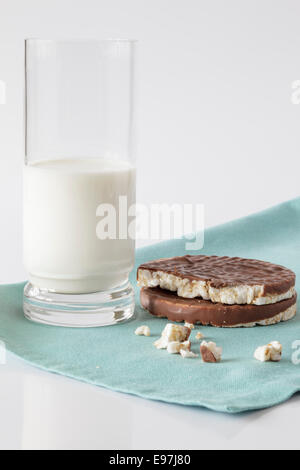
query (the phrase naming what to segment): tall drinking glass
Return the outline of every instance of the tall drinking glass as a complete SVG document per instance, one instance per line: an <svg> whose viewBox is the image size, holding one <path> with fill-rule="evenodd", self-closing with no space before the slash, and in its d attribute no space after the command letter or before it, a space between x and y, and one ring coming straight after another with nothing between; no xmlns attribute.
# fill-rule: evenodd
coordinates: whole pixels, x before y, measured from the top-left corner
<svg viewBox="0 0 300 470"><path fill-rule="evenodd" d="M26 63L26 131L24 181L24 258L29 277L24 293L24 313L27 318L36 322L73 327L99 326L118 323L131 318L134 310L134 294L128 278L134 264L134 253L135 245L132 226L134 219L128 216L129 209L134 206L136 181L134 141L134 42L125 40L85 41L58 41L29 39L25 43Z"/></svg>

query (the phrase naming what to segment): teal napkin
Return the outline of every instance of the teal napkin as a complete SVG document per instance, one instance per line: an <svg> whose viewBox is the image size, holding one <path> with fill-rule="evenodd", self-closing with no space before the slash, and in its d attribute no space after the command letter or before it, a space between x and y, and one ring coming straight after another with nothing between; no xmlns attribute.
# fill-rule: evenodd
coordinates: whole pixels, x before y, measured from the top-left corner
<svg viewBox="0 0 300 470"><path fill-rule="evenodd" d="M138 288L136 291L137 297L136 318L127 324L110 327L90 329L68 329L34 324L24 319L22 311L22 296L23 284L0 286L0 337L6 344L7 349L37 367L100 386L146 398L184 405L201 406L217 411L233 413L269 407L284 401L300 390L300 365L292 362L292 353L297 360L297 349L293 349L294 342L300 339L300 322L299 315L292 321L273 326L248 329L218 329L211 327L200 327L206 339L215 342L224 349L223 361L219 364L203 364L200 359L184 359L178 355L170 355L165 351L156 350L153 343L159 336L167 320L153 318L139 306ZM300 198L263 212L207 230L205 237L205 247L200 253L257 258L285 265L295 271L300 279ZM185 254L185 240L172 240L137 250L136 265L155 258ZM255 348L277 339L283 344L284 353L281 363L260 363L252 358ZM146 323L151 329L151 337L139 337L134 334L135 328ZM195 341L192 350L199 353L199 342ZM131 280L135 284L135 271Z"/></svg>

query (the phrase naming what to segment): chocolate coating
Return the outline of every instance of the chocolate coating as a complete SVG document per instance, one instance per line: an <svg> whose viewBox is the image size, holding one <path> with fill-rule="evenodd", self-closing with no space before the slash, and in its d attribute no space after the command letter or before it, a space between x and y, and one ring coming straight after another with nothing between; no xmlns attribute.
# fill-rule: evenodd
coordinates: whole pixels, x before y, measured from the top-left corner
<svg viewBox="0 0 300 470"><path fill-rule="evenodd" d="M222 257L215 256L193 255L195 256L187 255L186 256L155 260L143 264L138 268L153 271L161 271L185 279L201 281L206 281L214 288L230 287L242 285L257 285L264 286L264 295L271 294L282 294L286 292L295 285L295 281L296 277L293 271L282 266L263 261L236 257L232 258L226 256Z"/></svg>
<svg viewBox="0 0 300 470"><path fill-rule="evenodd" d="M297 294L291 298L274 304L262 305L226 305L200 299L188 299L179 297L175 293L158 288L142 288L140 295L141 305L153 315L166 318L172 321L185 321L191 323L201 323L204 325L209 325L221 327L252 323L269 319L283 312L296 303L297 299Z"/></svg>

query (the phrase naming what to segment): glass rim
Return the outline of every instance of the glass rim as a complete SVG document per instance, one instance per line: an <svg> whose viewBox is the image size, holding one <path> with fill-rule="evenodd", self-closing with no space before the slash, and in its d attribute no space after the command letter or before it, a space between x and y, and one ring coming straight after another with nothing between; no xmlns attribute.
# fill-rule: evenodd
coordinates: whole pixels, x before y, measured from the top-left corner
<svg viewBox="0 0 300 470"><path fill-rule="evenodd" d="M28 37L30 38L25 38L25 44L32 42L35 43L41 42L42 43L96 43L94 44L99 43L99 44L104 43L126 43L131 44L136 43L139 41L137 39L117 38L106 38L102 39L90 38L63 38L51 39L35 37Z"/></svg>

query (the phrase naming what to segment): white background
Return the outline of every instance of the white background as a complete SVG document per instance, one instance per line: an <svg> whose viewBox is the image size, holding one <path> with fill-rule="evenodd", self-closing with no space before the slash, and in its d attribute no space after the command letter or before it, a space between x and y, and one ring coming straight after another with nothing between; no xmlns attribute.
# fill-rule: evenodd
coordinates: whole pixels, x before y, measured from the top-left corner
<svg viewBox="0 0 300 470"><path fill-rule="evenodd" d="M7 83L7 103L0 106L0 204L1 216L0 246L1 253L0 282L19 280L25 277L22 265L22 204L23 120L23 42L26 37L58 38L72 37L105 38L109 37L134 38L139 39L138 72L139 202L160 202L205 203L206 225L213 225L250 213L299 195L300 143L300 106L291 104L292 82L300 78L300 1L293 0L0 0L0 79ZM69 416L66 410L67 402L62 401L63 411L51 420L61 398L50 398L44 407L43 383L52 391L61 386L61 397L80 394L85 386L34 372L13 362L12 369L5 368L5 374L11 378L11 387L4 394L12 409L19 403L21 413L25 405L27 427L22 438L15 433L5 435L4 446L72 446L67 436ZM138 405L137 401L108 394L107 410L113 410L116 405L123 415L130 401L129 414L141 412L148 408L158 410L154 415L158 424L160 414L169 417L169 428L176 429L175 423L195 419L204 420L209 438L218 445L249 445L249 437L244 427L251 431L252 446L258 445L259 437L265 438L267 427L272 434L277 420L288 419L289 414L295 417L297 399L277 409L236 419L199 411L195 414L165 405ZM147 413L141 435L139 426L143 416L136 418L135 432L125 421L124 432L136 433L139 439L116 440L116 446L146 446L146 442L160 447L152 427L151 413ZM86 386L84 398L91 401L103 418L106 408L101 406L105 392ZM20 383L33 381L30 389L41 393L39 400L25 399L31 392L16 399L11 391ZM114 435L102 442L98 431L99 440L74 438L73 446L103 445L113 447ZM31 414L38 420L41 406L47 415L50 437L41 433L40 422L30 421ZM201 427L194 425L195 438L191 443L196 447L201 434ZM165 446L181 445L172 430L173 441L166 438ZM227 422L231 424L236 441L228 436ZM294 441L287 434L286 446ZM75 402L68 407L71 416ZM66 433L57 434L60 425ZM78 415L78 419L83 419L86 414Z"/></svg>
<svg viewBox="0 0 300 470"><path fill-rule="evenodd" d="M7 105L0 105L0 207L2 218L0 237L1 256L0 281L6 282L25 275L22 268L22 218L21 211L23 144L23 42L26 37L58 38L71 37L105 38L110 37L135 38L139 40L138 66L138 100L139 170L138 200L145 203L156 202L204 203L206 210L206 225L212 225L253 212L299 195L300 141L300 106L291 104L291 82L300 78L300 38L299 25L300 3L296 0L0 0L0 80L7 82Z"/></svg>

